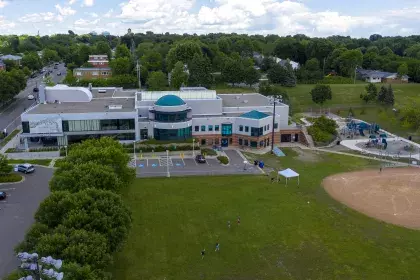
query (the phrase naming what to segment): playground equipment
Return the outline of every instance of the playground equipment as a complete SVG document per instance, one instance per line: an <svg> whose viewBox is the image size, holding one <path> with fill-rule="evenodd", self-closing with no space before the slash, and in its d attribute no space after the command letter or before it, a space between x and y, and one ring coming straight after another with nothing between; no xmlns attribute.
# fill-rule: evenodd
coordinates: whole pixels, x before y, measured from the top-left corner
<svg viewBox="0 0 420 280"><path fill-rule="evenodd" d="M355 120L351 119L347 122L346 126L342 129L341 134L347 136L347 138L352 138L356 135L365 136L365 135L364 131L368 131L370 135L371 134L376 134L378 133L380 129L379 125L375 123L371 124L364 122L356 122Z"/></svg>
<svg viewBox="0 0 420 280"><path fill-rule="evenodd" d="M372 134L369 136L369 140L366 144L366 147L369 148L377 148L381 150L386 150L388 145L387 140L386 141L387 135L385 134L380 134L379 138L376 137L376 135Z"/></svg>

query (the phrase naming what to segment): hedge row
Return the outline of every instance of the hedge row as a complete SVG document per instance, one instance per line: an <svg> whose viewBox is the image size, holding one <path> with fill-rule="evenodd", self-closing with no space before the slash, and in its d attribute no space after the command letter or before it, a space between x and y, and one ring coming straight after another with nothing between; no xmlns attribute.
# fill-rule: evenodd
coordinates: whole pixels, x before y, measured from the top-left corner
<svg viewBox="0 0 420 280"><path fill-rule="evenodd" d="M50 256L63 260L64 279L69 280L87 279L92 280L104 280L113 279L108 267L112 264L113 254L121 247L125 240L131 227L131 214L121 198L120 191L129 185L135 177L135 171L127 166L130 159L123 146L111 138L99 138L85 141L81 144L72 145L68 152L68 157L61 161L50 182L51 195L43 201L35 215L35 223L26 234L24 241L16 247L16 251L36 252L41 256ZM19 277L25 276L20 273Z"/></svg>
<svg viewBox="0 0 420 280"><path fill-rule="evenodd" d="M229 164L229 158L225 156L218 156L217 158L221 164L225 164L225 165Z"/></svg>
<svg viewBox="0 0 420 280"><path fill-rule="evenodd" d="M33 148L29 149L29 152L50 152L57 151L60 149L57 147L44 147L40 148ZM6 153L21 153L26 152L28 151L14 148L10 148L6 150Z"/></svg>

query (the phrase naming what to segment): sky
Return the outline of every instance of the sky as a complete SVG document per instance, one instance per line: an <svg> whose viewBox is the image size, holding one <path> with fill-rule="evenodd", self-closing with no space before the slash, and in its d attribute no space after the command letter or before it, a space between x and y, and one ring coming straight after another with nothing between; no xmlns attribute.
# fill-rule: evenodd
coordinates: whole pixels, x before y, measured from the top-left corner
<svg viewBox="0 0 420 280"><path fill-rule="evenodd" d="M149 30L158 33L195 33L199 34L218 33L277 34L281 36L299 34L303 34L313 37L324 37L334 35L340 35L356 37L367 37L376 33L389 36L399 35L404 36L420 33L420 0L278 0L116 0L0 0L0 34L33 34L48 35L62 33L72 30L78 34L107 31L115 35L124 35L130 27L134 33L144 33Z"/></svg>

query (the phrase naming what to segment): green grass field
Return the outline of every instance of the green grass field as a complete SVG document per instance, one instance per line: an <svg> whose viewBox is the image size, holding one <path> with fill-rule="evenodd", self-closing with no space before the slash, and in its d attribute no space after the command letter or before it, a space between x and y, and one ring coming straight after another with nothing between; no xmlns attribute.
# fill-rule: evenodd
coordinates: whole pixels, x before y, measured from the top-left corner
<svg viewBox="0 0 420 280"><path fill-rule="evenodd" d="M124 248L116 256L113 271L115 280L148 279L233 279L413 279L420 274L420 232L382 223L351 210L330 198L320 185L322 179L331 174L369 167L378 167L376 163L357 158L327 154L304 154L285 149L287 158L274 158L270 156L257 156L269 165L276 168L291 167L301 174L301 183L298 188L293 179L287 188L283 183L271 184L267 176L194 177L162 179L138 179L124 195L124 199L133 212L133 227ZM205 259L201 259L200 252L204 247L206 251ZM214 252L216 242L220 242L220 252ZM239 214L241 218L241 225L237 226L236 219ZM231 230L226 227L228 219L232 224Z"/></svg>
<svg viewBox="0 0 420 280"><path fill-rule="evenodd" d="M31 160L19 159L10 159L8 160L9 164L20 164L27 163L39 165L45 166L49 166L50 162L51 164L51 159L35 159Z"/></svg>

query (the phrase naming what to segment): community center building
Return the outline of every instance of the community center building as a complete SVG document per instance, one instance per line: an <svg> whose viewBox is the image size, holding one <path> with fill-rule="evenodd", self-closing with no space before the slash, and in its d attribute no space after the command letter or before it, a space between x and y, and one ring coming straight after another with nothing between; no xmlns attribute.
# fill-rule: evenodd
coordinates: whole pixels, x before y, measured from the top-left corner
<svg viewBox="0 0 420 280"><path fill-rule="evenodd" d="M289 126L288 122L289 106L282 103L276 103L276 111L273 123L273 100L258 93L244 94L217 94L216 91L203 88L183 88L179 91L147 91L125 90L118 88L99 88L69 87L62 84L52 87L39 86L39 103L21 115L23 132L21 136L24 140L26 148L32 143L46 143L64 146L90 138L95 138L103 136L110 136L122 141L140 141L151 139L170 141L179 141L194 138L202 145L219 146L225 147L234 146L261 148L269 146L272 140L272 133L274 128L274 142L307 142L299 128Z"/></svg>

